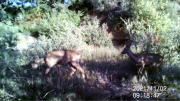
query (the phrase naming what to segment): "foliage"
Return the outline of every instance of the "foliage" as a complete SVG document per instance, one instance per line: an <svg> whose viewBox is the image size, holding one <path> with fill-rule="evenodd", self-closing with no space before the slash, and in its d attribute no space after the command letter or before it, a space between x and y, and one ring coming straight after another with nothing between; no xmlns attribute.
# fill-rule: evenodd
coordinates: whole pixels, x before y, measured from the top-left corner
<svg viewBox="0 0 180 101"><path fill-rule="evenodd" d="M26 95L26 93L19 89L24 86L23 85L17 82L16 81L18 78L19 80L18 76L18 72L17 72L19 68L19 65L22 65L18 63L15 61L19 58L15 57L15 52L6 50L6 51L2 53L3 55L3 57L0 57L0 61L1 69L0 67L1 72L0 77L1 81L0 79L0 90L2 95L0 95L0 99L11 100L17 98L19 96ZM16 77L16 80L15 79Z"/></svg>
<svg viewBox="0 0 180 101"><path fill-rule="evenodd" d="M78 11L82 11L83 13L90 12L92 11L93 7L92 2L91 4L90 0L76 0L73 4L68 7L68 9Z"/></svg>
<svg viewBox="0 0 180 101"><path fill-rule="evenodd" d="M3 52L8 51L6 50L11 50L15 47L17 39L18 33L19 35L18 31L18 27L13 26L11 22L12 21L7 22L7 24L1 23L0 24L0 33L1 31L0 36L0 51ZM1 53L0 56L2 55ZM9 30L10 29L12 30Z"/></svg>
<svg viewBox="0 0 180 101"><path fill-rule="evenodd" d="M90 0L90 1L93 5L95 10L96 9L98 11L108 11L114 8L115 7L117 7L117 2L116 4L117 0Z"/></svg>
<svg viewBox="0 0 180 101"><path fill-rule="evenodd" d="M51 14L53 15L48 15L48 14L42 19L26 22L27 23L22 23L22 25L33 22L33 23L37 23L37 21L39 21L39 25L34 24L34 26L30 26L30 23L28 26L24 26L27 28L32 32L36 32L37 33L33 33L36 34L38 33L39 36L38 41L30 46L27 52L27 54L34 54L35 57L35 55L44 56L45 54L46 53L54 50L65 49L72 49L76 50L78 47L83 46L84 42L82 40L82 35L80 34L80 30L77 26L79 22L81 13L79 12L77 15L76 13L72 11L68 11L62 10L61 13L59 13L55 11ZM29 26L31 28L28 28Z"/></svg>
<svg viewBox="0 0 180 101"><path fill-rule="evenodd" d="M167 5L165 5L163 10L167 13L168 13L170 18L175 20L176 18L177 20L180 14L179 12L180 10L180 4L178 4L178 3L174 1L175 2L168 2Z"/></svg>
<svg viewBox="0 0 180 101"><path fill-rule="evenodd" d="M105 17L100 23L100 27L103 23L107 23L109 29L115 31L117 31L121 26L122 28L122 23L120 19L120 17L122 17L126 19L131 17L132 16L130 10L131 9L130 4L130 0L120 0L122 1L114 0L90 0L91 4L92 2L93 7L93 11L99 12L101 16Z"/></svg>
<svg viewBox="0 0 180 101"><path fill-rule="evenodd" d="M1 70L0 79L0 98L2 100L10 100L14 99L18 96L23 96L21 95L22 93L23 95L22 90L18 90L22 87L22 85L15 81L13 78L17 78L16 71L17 70L19 65L21 65L21 64L16 62L17 58L15 56L14 58L15 52L14 50L18 39L18 37L21 33L18 32L18 27L13 25L11 22L12 21L5 22L7 23L0 23L0 57L0 66L1 64L0 72ZM25 92L24 95L26 95ZM9 30L10 29L12 30Z"/></svg>
<svg viewBox="0 0 180 101"><path fill-rule="evenodd" d="M58 11L54 9L53 12L49 13L43 14L43 18L41 19L35 18L34 20L26 22L24 21L19 22L20 26L23 26L21 27L22 29L20 30L24 31L28 30L35 36L45 35L50 37L51 35L51 33L65 32L69 30L70 28L78 26L80 22L80 17L82 14L81 12L75 13L77 12L66 10L61 10L59 13Z"/></svg>
<svg viewBox="0 0 180 101"><path fill-rule="evenodd" d="M106 46L110 47L113 46L111 41L111 37L108 37L108 34L107 29L108 29L107 25L104 24L101 29L99 26L99 20L95 17L87 16L83 18L85 19L84 22L81 23L84 25L80 26L82 35L83 35L83 41L87 43L88 45L92 45L100 47L101 46Z"/></svg>
<svg viewBox="0 0 180 101"><path fill-rule="evenodd" d="M158 34L166 32L170 29L171 22L169 18L169 14L168 14L163 11L164 7L169 3L166 1L162 1L160 2L156 0L135 0L131 3L132 7L132 11L133 15L132 21L133 25L133 33L137 33L138 34L140 33L139 30L143 30L148 29L148 25L150 24L152 28L152 33L156 33ZM163 38L163 36L159 36L162 38ZM142 24L144 25L141 25Z"/></svg>
<svg viewBox="0 0 180 101"><path fill-rule="evenodd" d="M121 16L123 19L127 19L132 17L132 15L130 11L131 10L130 1L128 0L121 0L121 2L117 2L116 4L118 5L114 7L116 8L114 8L110 9L107 14L107 22L108 26L111 30L118 31L119 31L119 28L123 26L123 23L120 18Z"/></svg>
<svg viewBox="0 0 180 101"><path fill-rule="evenodd" d="M180 4L180 0L171 0L169 1L178 2L176 3Z"/></svg>
<svg viewBox="0 0 180 101"><path fill-rule="evenodd" d="M64 23L62 27L62 28L66 29L64 31L60 30L57 30L57 27L55 31L51 30L51 34L49 36L45 36L43 35L39 37L39 41L33 44L32 45L29 50L27 54L31 54L38 55L41 57L45 55L45 53L55 50L64 49L66 49L81 50L86 44L101 47L106 46L110 47L113 46L111 40L110 41L111 37L109 36L108 38L107 27L106 25L103 25L103 28L99 28L99 20L96 19L98 18L91 18L88 16L85 22L88 24L86 25L81 24L79 27L78 27L74 25L74 23L65 21L68 26L67 27ZM58 24L59 26L61 25L59 24Z"/></svg>
<svg viewBox="0 0 180 101"><path fill-rule="evenodd" d="M36 4L33 2L26 2L17 0L13 1L15 0L9 0L6 2L4 2L0 4L0 20L4 20L8 19L10 20L14 20L14 18L16 18L16 17L20 12L21 14L24 9L26 10L35 6Z"/></svg>
<svg viewBox="0 0 180 101"><path fill-rule="evenodd" d="M49 1L48 5L49 3L51 7L57 9L57 10L70 8L70 9L74 10L78 8L79 8L81 9L78 10L83 11L83 8L80 8L82 6L85 1L86 3L86 0L53 0Z"/></svg>
<svg viewBox="0 0 180 101"><path fill-rule="evenodd" d="M73 32L66 34L68 33L64 33L63 32L59 33L52 33L50 38L48 38L44 36L40 36L39 41L31 45L26 53L27 54L29 54L33 56L39 55L41 57L45 56L46 53L54 50L68 49L72 49L74 50L78 49L78 48L83 46L82 38L76 33L71 33Z"/></svg>
<svg viewBox="0 0 180 101"><path fill-rule="evenodd" d="M161 48L161 52L162 52L166 60L166 64L167 68L172 66L175 65L179 64L180 62L180 37L179 32L180 34L179 26L180 28L180 18L179 20L173 21L171 22L173 23L171 27L171 30L166 33L164 33L165 36L163 44L162 43L159 47ZM180 65L177 67L179 67Z"/></svg>

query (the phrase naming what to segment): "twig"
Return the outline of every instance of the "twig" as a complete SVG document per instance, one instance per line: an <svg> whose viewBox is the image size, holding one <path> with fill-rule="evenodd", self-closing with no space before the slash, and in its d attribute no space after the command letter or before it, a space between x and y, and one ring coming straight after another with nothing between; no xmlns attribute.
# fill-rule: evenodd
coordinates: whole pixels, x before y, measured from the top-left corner
<svg viewBox="0 0 180 101"><path fill-rule="evenodd" d="M48 92L42 97L44 98L51 92L55 90L52 90Z"/></svg>

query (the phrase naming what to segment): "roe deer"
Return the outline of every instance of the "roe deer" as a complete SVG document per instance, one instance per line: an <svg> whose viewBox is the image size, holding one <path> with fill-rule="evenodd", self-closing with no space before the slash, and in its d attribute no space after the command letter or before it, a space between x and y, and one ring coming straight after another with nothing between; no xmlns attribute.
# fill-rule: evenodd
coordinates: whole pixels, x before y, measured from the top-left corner
<svg viewBox="0 0 180 101"><path fill-rule="evenodd" d="M163 58L161 55L157 54L150 53L144 54L133 54L133 53L130 48L131 44L130 42L126 42L126 46L122 52L120 53L123 54L127 54L130 58L131 59L137 64L142 66L141 67L138 72L138 74L142 74L143 70L146 64L147 65L152 64L153 66L160 67L160 63L158 62L160 62L164 59Z"/></svg>
<svg viewBox="0 0 180 101"><path fill-rule="evenodd" d="M49 53L44 57L44 61L47 65L48 66L45 72L45 74L49 74L48 73L52 67L53 67L58 64L69 63L74 67L76 68L76 69L75 69L71 67L72 71L73 72L69 75L72 76L75 72L77 68L77 70L79 70L81 73L83 78L85 77L84 73L84 69L79 65L79 61L81 56L78 52L71 50L61 50L57 51L54 51Z"/></svg>

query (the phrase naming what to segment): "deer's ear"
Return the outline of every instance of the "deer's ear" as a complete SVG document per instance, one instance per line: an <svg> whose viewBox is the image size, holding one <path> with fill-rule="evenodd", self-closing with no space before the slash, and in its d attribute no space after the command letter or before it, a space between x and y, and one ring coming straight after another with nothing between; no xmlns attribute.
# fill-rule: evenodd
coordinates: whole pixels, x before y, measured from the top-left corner
<svg viewBox="0 0 180 101"><path fill-rule="evenodd" d="M126 46L129 47L131 46L131 42L130 41L126 41Z"/></svg>

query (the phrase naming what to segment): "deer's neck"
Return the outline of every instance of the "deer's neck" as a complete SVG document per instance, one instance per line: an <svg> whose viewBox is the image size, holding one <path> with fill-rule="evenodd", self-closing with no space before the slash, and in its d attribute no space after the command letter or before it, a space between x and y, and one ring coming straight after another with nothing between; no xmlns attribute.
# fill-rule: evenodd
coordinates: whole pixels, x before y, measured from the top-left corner
<svg viewBox="0 0 180 101"><path fill-rule="evenodd" d="M135 57L135 53L134 55L130 49L127 54L128 54L128 55L133 61L138 62L138 60L136 56Z"/></svg>

